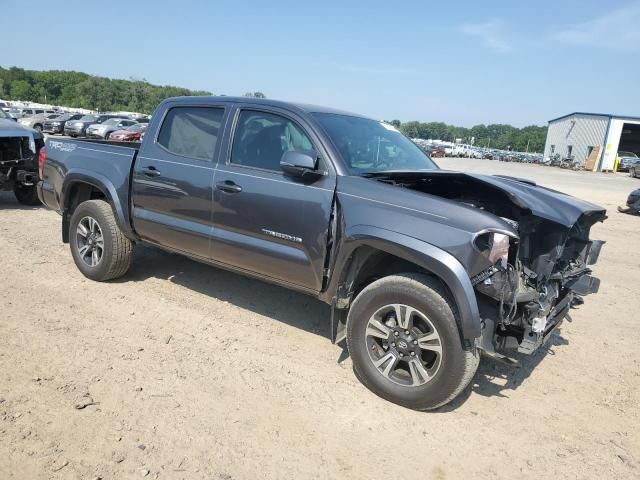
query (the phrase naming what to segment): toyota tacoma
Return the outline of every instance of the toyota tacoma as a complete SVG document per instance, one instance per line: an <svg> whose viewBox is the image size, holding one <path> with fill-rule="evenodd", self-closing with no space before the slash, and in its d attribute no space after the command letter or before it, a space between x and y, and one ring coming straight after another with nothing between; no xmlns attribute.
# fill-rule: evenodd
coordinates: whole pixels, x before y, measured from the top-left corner
<svg viewBox="0 0 640 480"><path fill-rule="evenodd" d="M42 179L37 188L42 202L62 215L62 241L70 244L71 255L79 270L88 278L102 282L126 275L135 244L142 242L314 296L331 305L330 325L333 342L345 339L357 377L376 394L400 405L419 410L434 409L453 400L472 380L481 354L515 364L519 353L529 354L540 348L565 318L570 307L598 289L600 281L591 274L604 242L589 239L590 228L607 217L601 207L519 178L481 175L441 170L431 158L389 124L328 108L249 98L185 97L164 100L155 111L143 141L131 144L49 139L40 166Z"/></svg>

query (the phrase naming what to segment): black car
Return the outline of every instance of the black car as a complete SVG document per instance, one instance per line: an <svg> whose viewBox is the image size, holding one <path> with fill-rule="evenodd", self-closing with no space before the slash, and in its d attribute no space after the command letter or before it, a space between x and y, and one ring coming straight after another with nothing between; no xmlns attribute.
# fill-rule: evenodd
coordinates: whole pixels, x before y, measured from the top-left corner
<svg viewBox="0 0 640 480"><path fill-rule="evenodd" d="M449 403L471 382L481 354L510 363L518 363L512 352L531 354L541 347L563 321L575 299L598 291L599 280L590 274L604 242L589 239L590 228L607 217L602 207L517 178L441 170L432 159L390 124L334 109L243 97L183 97L164 100L157 108L142 142L119 146L103 142L48 138L38 192L45 205L61 213L61 233L79 270L91 280L102 281L123 277L131 265L135 245L145 242L317 297L332 308L326 318L333 341L345 339L358 378L376 394L399 404L422 411Z"/></svg>
<svg viewBox="0 0 640 480"><path fill-rule="evenodd" d="M36 187L39 178L38 171L38 165L39 155L44 145L43 134L33 129L24 127L17 123L4 110L0 109L0 191L13 191L18 202L27 205L36 205L40 203Z"/></svg>
<svg viewBox="0 0 640 480"><path fill-rule="evenodd" d="M627 199L626 203L626 207L618 207L618 211L623 213L627 213L636 215L640 214L640 189L636 189L630 193Z"/></svg>
<svg viewBox="0 0 640 480"><path fill-rule="evenodd" d="M84 115L80 114L65 113L53 119L50 119L44 122L42 131L46 133L53 134L63 134L67 122L76 120L80 119Z"/></svg>
<svg viewBox="0 0 640 480"><path fill-rule="evenodd" d="M65 135L73 137L86 136L86 130L90 125L97 124L101 124L107 120L113 118L120 118L120 115L110 114L102 114L98 115L85 115L74 121L70 121L66 123L64 130Z"/></svg>

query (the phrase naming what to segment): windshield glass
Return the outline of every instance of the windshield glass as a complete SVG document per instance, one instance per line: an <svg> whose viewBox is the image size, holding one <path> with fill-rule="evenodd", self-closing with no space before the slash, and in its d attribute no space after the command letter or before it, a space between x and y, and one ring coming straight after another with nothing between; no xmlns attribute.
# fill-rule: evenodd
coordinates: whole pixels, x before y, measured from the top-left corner
<svg viewBox="0 0 640 480"><path fill-rule="evenodd" d="M108 126L113 125L117 125L120 121L121 120L116 118L112 118L103 122L103 125L107 125Z"/></svg>
<svg viewBox="0 0 640 480"><path fill-rule="evenodd" d="M635 153L631 152L619 151L618 154L619 157L630 157L637 158L637 156Z"/></svg>
<svg viewBox="0 0 640 480"><path fill-rule="evenodd" d="M126 130L133 132L139 132L143 130L143 126L139 124L135 124L130 126L125 129Z"/></svg>
<svg viewBox="0 0 640 480"><path fill-rule="evenodd" d="M97 120L97 117L92 115L86 115L79 119L81 120L78 121L87 122L93 122Z"/></svg>
<svg viewBox="0 0 640 480"><path fill-rule="evenodd" d="M12 118L2 109L0 109L0 118Z"/></svg>
<svg viewBox="0 0 640 480"><path fill-rule="evenodd" d="M339 151L352 176L366 173L399 170L429 170L438 169L436 164L410 140L403 135L394 127L386 123L364 118L332 113L314 113L313 115L325 130Z"/></svg>

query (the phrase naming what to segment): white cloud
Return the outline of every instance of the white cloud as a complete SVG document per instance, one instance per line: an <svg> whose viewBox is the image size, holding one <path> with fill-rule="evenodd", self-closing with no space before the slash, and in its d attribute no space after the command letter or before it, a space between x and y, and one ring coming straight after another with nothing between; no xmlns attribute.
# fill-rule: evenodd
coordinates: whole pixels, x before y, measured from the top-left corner
<svg viewBox="0 0 640 480"><path fill-rule="evenodd" d="M557 30L552 34L552 38L567 44L582 46L588 46L623 51L636 51L640 49L640 2L636 2L627 6L614 10L609 13L582 23L573 25L561 30Z"/></svg>
<svg viewBox="0 0 640 480"><path fill-rule="evenodd" d="M505 38L505 32L506 28L502 20L495 19L480 23L470 23L459 25L457 29L462 33L470 37L477 39L482 46L494 52L503 54L513 51L513 47L509 41Z"/></svg>

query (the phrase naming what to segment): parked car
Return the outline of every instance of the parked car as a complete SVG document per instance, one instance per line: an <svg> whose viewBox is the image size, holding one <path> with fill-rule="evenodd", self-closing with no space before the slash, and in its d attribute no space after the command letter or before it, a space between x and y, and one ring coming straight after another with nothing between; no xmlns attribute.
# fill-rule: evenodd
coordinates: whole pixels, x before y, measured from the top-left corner
<svg viewBox="0 0 640 480"><path fill-rule="evenodd" d="M452 401L472 379L481 353L517 365L510 352L534 353L564 320L575 299L598 291L599 280L590 274L604 242L589 240L590 228L607 217L602 207L517 178L444 171L398 130L382 122L325 108L250 98L216 97L178 97L160 102L141 145L133 147L88 141L48 139L38 191L45 205L62 214L62 235L79 270L88 278L101 282L123 276L131 264L134 244L144 242L312 295L331 305L330 330L333 341L345 338L357 377L376 394L407 407L426 411Z"/></svg>
<svg viewBox="0 0 640 480"><path fill-rule="evenodd" d="M112 118L122 118L112 114L101 114L99 115L84 115L78 120L66 123L64 133L68 136L74 137L85 136L86 134L86 129L90 126L96 124L100 124Z"/></svg>
<svg viewBox="0 0 640 480"><path fill-rule="evenodd" d="M148 117L131 117L130 119L142 124L148 124L150 120Z"/></svg>
<svg viewBox="0 0 640 480"><path fill-rule="evenodd" d="M104 140L109 139L111 134L116 131L124 129L137 123L133 120L122 118L110 118L102 123L90 125L86 130L86 136L89 138L102 139Z"/></svg>
<svg viewBox="0 0 640 480"><path fill-rule="evenodd" d="M619 162L617 171L624 172L628 172L630 167L638 158L637 154L632 152L622 151L618 151Z"/></svg>
<svg viewBox="0 0 640 480"><path fill-rule="evenodd" d="M17 120L19 124L23 126L28 128L32 128L42 133L43 129L44 122L48 120L52 120L62 115L58 113L41 113L27 117L23 117Z"/></svg>
<svg viewBox="0 0 640 480"><path fill-rule="evenodd" d="M43 123L43 127L42 131L46 133L53 134L63 134L67 122L78 120L83 117L83 114L64 113L54 118L47 120Z"/></svg>
<svg viewBox="0 0 640 480"><path fill-rule="evenodd" d="M120 141L135 142L140 141L143 134L147 127L147 124L137 123L126 128L126 129L115 131L109 135L109 140L116 141Z"/></svg>
<svg viewBox="0 0 640 480"><path fill-rule="evenodd" d="M640 159L638 159L632 163L629 167L629 170L630 176L635 178L640 177Z"/></svg>
<svg viewBox="0 0 640 480"><path fill-rule="evenodd" d="M9 115L17 120L24 117L28 117L36 114L47 113L53 113L53 110L49 110L45 111L46 110L41 108L39 109L34 108L18 107L14 107L9 110Z"/></svg>
<svg viewBox="0 0 640 480"><path fill-rule="evenodd" d="M636 215L640 215L640 189L636 189L630 193L627 199L626 207L618 207L618 211L622 213L627 213Z"/></svg>
<svg viewBox="0 0 640 480"><path fill-rule="evenodd" d="M13 191L16 198L21 204L30 205L36 205L40 203L38 197L36 185L38 181L38 159L44 145L44 139L40 132L17 124L4 110L0 109L0 190L7 191Z"/></svg>

